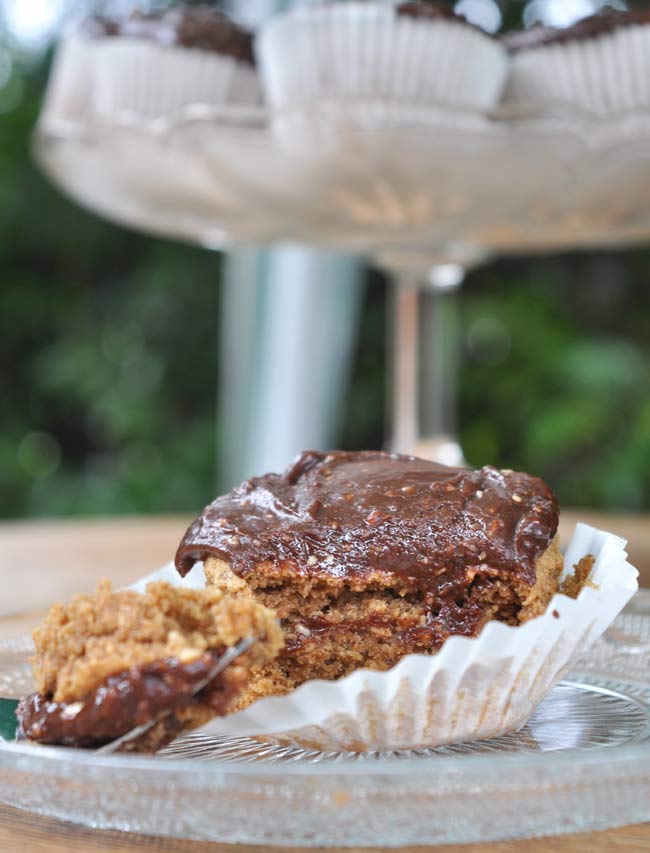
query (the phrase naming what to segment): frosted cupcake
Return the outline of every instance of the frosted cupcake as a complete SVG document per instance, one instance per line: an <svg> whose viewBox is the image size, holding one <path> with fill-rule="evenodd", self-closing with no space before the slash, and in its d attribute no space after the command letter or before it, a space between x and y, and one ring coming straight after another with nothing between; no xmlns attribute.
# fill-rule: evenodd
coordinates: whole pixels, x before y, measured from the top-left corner
<svg viewBox="0 0 650 853"><path fill-rule="evenodd" d="M216 108L235 105L256 106L262 102L252 49L252 35L238 26L224 15L205 6L172 9L163 13L147 15L133 15L125 21L104 27L96 40L94 74L94 111L102 117L111 118L134 116L148 118L172 115L191 105L198 104Z"/></svg>
<svg viewBox="0 0 650 853"><path fill-rule="evenodd" d="M526 31L509 34L502 40L511 54L511 67L505 95L506 103L541 110L559 105L568 105L599 115L646 108L650 105L650 9L629 12L594 15L564 29L538 26Z"/></svg>
<svg viewBox="0 0 650 853"><path fill-rule="evenodd" d="M300 110L329 101L338 103L374 100L383 102L455 107L484 112L499 100L506 74L507 57L503 45L444 6L414 2L395 4L364 2L340 2L298 7L271 20L262 28L256 44L267 100L276 111Z"/></svg>
<svg viewBox="0 0 650 853"><path fill-rule="evenodd" d="M369 451L318 453L303 452L284 473L252 478L207 506L185 534L175 558L179 574L196 580L195 564L200 560L205 583L228 597L252 601L277 613L286 643L276 658L254 671L233 707L243 709L216 724L215 730L232 735L262 735L322 749L352 750L413 748L495 736L519 728L571 664L609 624L636 589L636 571L626 563L622 541L581 525L562 559L557 540L558 502L542 480L524 473L486 467L476 471L447 467L413 457Z"/></svg>

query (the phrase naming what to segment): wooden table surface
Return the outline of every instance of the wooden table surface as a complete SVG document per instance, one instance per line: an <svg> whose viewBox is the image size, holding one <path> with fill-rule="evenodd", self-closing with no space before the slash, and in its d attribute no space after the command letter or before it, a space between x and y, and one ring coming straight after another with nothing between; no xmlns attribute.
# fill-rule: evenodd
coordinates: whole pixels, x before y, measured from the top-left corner
<svg viewBox="0 0 650 853"><path fill-rule="evenodd" d="M170 561L176 546L190 519L185 516L89 520L0 523L0 639L24 634L34 627L52 601L65 599L75 592L92 590L100 577L110 576L116 586L130 582ZM63 853L67 851L120 851L153 850L195 853L259 853L267 848L178 841L113 832L93 831L23 812L0 805L0 852L5 853ZM464 853L560 853L627 851L650 851L650 823L598 833L562 837L435 848L441 851ZM639 569L641 585L650 587L650 516L607 515L578 510L563 512L561 528L562 539L566 542L577 519L582 520L625 537L629 542L630 561ZM408 847L402 853L424 851L425 847Z"/></svg>

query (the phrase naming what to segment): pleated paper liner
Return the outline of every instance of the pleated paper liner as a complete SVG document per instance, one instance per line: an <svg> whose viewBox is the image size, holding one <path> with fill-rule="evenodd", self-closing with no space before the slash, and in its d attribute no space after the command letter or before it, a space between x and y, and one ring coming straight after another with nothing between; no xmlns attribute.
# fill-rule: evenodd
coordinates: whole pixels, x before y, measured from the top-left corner
<svg viewBox="0 0 650 853"><path fill-rule="evenodd" d="M94 64L93 42L79 34L71 33L63 36L56 47L40 120L62 123L84 122L91 114L93 98Z"/></svg>
<svg viewBox="0 0 650 853"><path fill-rule="evenodd" d="M451 637L436 655L408 655L387 672L360 670L338 681L309 681L289 695L262 699L244 710L224 718L215 718L202 729L215 735L250 736L311 748L346 751L387 750L427 747L498 736L522 727L540 702L582 654L603 633L637 590L637 571L628 562L623 539L579 523L565 555L565 574L569 574L583 556L594 555L595 561L588 580L576 599L557 593L544 614L518 627L490 621L477 638ZM201 563L182 581L171 565L139 582L135 588L141 589L154 578L201 588L205 584Z"/></svg>
<svg viewBox="0 0 650 853"><path fill-rule="evenodd" d="M164 47L141 40L115 37L97 42L95 49L94 112L101 118L119 120L130 115L140 118L154 118L177 115L194 103L210 107L222 107L230 105L261 105L262 97L256 70L252 66L228 56L202 50L176 47Z"/></svg>
<svg viewBox="0 0 650 853"><path fill-rule="evenodd" d="M390 3L344 2L297 8L271 19L260 31L256 44L263 85L271 108L277 110L312 105L321 98L373 98L449 104L481 111L492 107L498 100L505 80L507 61L504 49L497 41L464 23L442 19L428 20L399 15Z"/></svg>
<svg viewBox="0 0 650 853"><path fill-rule="evenodd" d="M530 111L544 112L564 104L593 115L623 114L650 107L650 25L638 25L620 26L608 33L519 51L512 56L509 78L504 99L505 104L522 104Z"/></svg>

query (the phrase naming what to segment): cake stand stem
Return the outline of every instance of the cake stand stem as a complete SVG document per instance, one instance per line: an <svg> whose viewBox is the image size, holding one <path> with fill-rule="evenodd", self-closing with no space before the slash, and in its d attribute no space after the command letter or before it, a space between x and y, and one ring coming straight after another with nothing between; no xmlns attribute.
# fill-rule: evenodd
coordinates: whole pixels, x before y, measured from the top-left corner
<svg viewBox="0 0 650 853"><path fill-rule="evenodd" d="M396 277L393 293L393 336L392 345L393 363L391 383L392 387L392 426L391 449L397 452L414 452L419 432L419 412L418 397L419 363L418 345L419 337L419 304L420 296L417 277L408 272Z"/></svg>
<svg viewBox="0 0 650 853"><path fill-rule="evenodd" d="M426 274L410 270L393 268L392 309L392 371L391 380L392 426L391 449L397 452L410 453L446 464L463 464L462 452L456 436L457 388L460 346L459 342L458 289L464 277L463 267L456 263L435 265Z"/></svg>

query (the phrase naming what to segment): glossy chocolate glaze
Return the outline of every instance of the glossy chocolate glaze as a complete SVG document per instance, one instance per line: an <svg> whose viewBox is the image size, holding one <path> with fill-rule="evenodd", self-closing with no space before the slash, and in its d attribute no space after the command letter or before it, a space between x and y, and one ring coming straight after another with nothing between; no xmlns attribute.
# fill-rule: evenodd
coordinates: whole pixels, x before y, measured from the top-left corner
<svg viewBox="0 0 650 853"><path fill-rule="evenodd" d="M454 12L453 7L442 3L425 2L414 0L410 2L399 3L396 7L396 11L398 15L427 19L439 19L454 20L467 23L465 17Z"/></svg>
<svg viewBox="0 0 650 853"><path fill-rule="evenodd" d="M210 705L217 713L221 712L231 695L227 681L220 675L195 697L191 696L194 686L208 675L212 667L224 649L206 652L194 661L183 663L173 657L127 670L111 676L91 694L76 702L56 702L50 697L34 693L21 700L16 713L19 721L18 737L46 743L73 746L94 746L111 741L137 726L157 717L165 712L177 710L194 702ZM172 721L169 740L176 734Z"/></svg>
<svg viewBox="0 0 650 853"><path fill-rule="evenodd" d="M409 17L427 21L448 21L461 24L482 34L488 38L493 39L494 36L469 21L462 15L455 12L453 6L442 3L428 2L422 2L422 0L413 0L413 2L407 2L401 3L395 7L396 15L404 17Z"/></svg>
<svg viewBox="0 0 650 853"><path fill-rule="evenodd" d="M563 28L547 27L540 25L534 26L527 30L515 31L502 36L502 42L511 54L547 45L564 43L576 40L595 38L601 35L609 33L621 27L650 23L650 9L639 10L624 12L619 12L611 10L582 19L570 27Z"/></svg>
<svg viewBox="0 0 650 853"><path fill-rule="evenodd" d="M135 13L120 22L96 16L87 19L82 30L90 37L109 37L118 36L148 40L163 46L174 46L199 49L227 55L246 63L254 64L252 34L236 25L230 18L208 6L174 8L158 13L145 14Z"/></svg>
<svg viewBox="0 0 650 853"><path fill-rule="evenodd" d="M227 561L234 573L244 578L266 561L278 564L288 575L318 578L360 589L372 585L439 594L463 584L465 588L475 575L512 577L530 585L535 582L535 562L555 537L558 521L558 504L552 492L540 479L524 474L487 467L476 471L450 468L412 457L375 452L306 452L283 474L270 474L249 480L209 505L188 530L176 554L176 567L184 576L196 561L215 556Z"/></svg>

